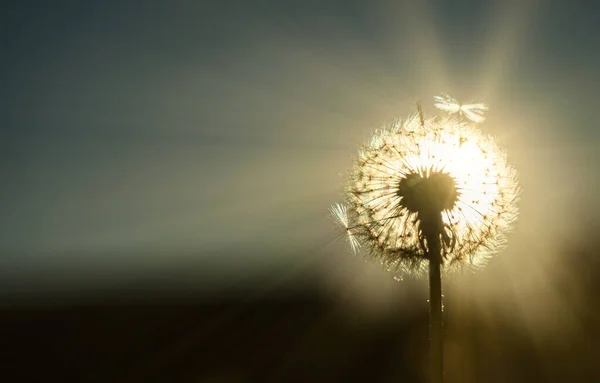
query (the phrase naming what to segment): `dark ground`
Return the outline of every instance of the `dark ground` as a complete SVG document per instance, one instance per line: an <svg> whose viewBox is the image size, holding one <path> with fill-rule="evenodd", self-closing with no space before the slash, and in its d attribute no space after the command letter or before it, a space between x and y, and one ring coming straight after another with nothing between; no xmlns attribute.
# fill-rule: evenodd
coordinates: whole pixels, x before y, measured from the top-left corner
<svg viewBox="0 0 600 383"><path fill-rule="evenodd" d="M385 315L375 319L348 313L343 302L327 299L313 291L281 293L250 293L210 300L179 299L177 304L157 303L148 298L114 297L67 307L5 307L0 314L0 338L2 353L2 375L10 377L6 382L357 382L426 382L427 322L427 307L424 299L416 299L414 315L409 316L399 307L391 307ZM597 279L591 279L586 288L588 308L576 313L579 331L558 344L540 344L528 332L511 325L511 309L502 313L477 311L469 300L446 298L446 317L449 324L446 335L446 382L600 382L599 309L600 298ZM169 301L164 295L159 302Z"/></svg>
<svg viewBox="0 0 600 383"><path fill-rule="evenodd" d="M249 304L240 301L215 302L194 306L100 306L12 312L2 314L3 350L9 351L8 368L19 381L43 381L48 380L83 382L224 382L303 381L389 381L391 376L416 382L417 374L407 368L408 359L425 353L418 341L413 347L414 355L407 355L407 348L417 335L427 340L426 316L413 323L401 323L397 326L387 323L376 326L362 326L331 314L330 305L308 296L295 296L285 300L265 300ZM405 335L414 331L413 340Z"/></svg>

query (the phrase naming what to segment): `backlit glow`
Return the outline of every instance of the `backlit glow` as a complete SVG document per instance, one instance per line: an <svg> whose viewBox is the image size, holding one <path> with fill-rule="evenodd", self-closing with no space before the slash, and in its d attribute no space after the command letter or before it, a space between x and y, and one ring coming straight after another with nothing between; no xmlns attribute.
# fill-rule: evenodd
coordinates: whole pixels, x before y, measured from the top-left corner
<svg viewBox="0 0 600 383"><path fill-rule="evenodd" d="M466 123L457 116L441 117L422 121L418 114L377 130L366 145L361 147L353 168L348 175L343 197L347 208L342 210L343 205L336 205L339 212L337 220L347 231L353 250L359 249L357 243L366 244L371 258L381 262L389 269L398 269L415 274L425 271L428 263L424 253L423 235L420 231L418 214L407 207L407 198L399 190L400 182L408 183L407 176L418 180L427 179L433 174L442 174L454 183L452 192L457 197L442 210L444 267L446 271L468 266L477 268L485 265L492 255L505 246L505 236L518 214L517 204L519 193L516 171L507 164L505 153L498 147L493 138Z"/></svg>

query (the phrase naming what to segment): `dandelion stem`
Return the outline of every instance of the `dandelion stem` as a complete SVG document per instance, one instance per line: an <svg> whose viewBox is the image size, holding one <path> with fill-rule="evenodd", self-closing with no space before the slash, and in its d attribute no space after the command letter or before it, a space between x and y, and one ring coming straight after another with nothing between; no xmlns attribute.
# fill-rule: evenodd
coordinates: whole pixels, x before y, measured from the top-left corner
<svg viewBox="0 0 600 383"><path fill-rule="evenodd" d="M432 383L443 383L443 327L442 304L441 267L441 252L440 233L435 234L427 236L427 240L429 264L429 282L430 296L429 300L430 310L430 371Z"/></svg>

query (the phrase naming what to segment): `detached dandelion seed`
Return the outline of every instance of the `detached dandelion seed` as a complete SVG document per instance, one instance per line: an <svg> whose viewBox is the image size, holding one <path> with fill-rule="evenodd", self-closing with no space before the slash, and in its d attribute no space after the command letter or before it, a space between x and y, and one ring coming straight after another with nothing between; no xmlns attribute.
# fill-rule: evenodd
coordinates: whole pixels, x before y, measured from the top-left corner
<svg viewBox="0 0 600 383"><path fill-rule="evenodd" d="M482 103L466 104L459 103L456 99L454 99L447 95L433 97L435 98L435 106L439 109L454 114L462 114L470 120L476 123L481 123L485 121L484 113L488 110L488 106Z"/></svg>
<svg viewBox="0 0 600 383"><path fill-rule="evenodd" d="M349 227L347 210L345 206L338 203L331 207L330 211L333 218L342 226L346 229L346 233L347 239L354 253L358 253L360 246L360 244L356 238L352 233Z"/></svg>
<svg viewBox="0 0 600 383"><path fill-rule="evenodd" d="M435 97L435 106L450 115L426 120L419 105L417 114L376 131L368 142L360 147L357 160L348 174L343 194L344 203L334 205L330 211L347 233L352 250L357 252L361 243L367 251L367 257L383 264L386 269L400 271L404 275L420 276L428 272L430 284L430 301L432 381L442 382L442 330L441 271L449 272L461 269L477 269L485 265L493 255L506 245L506 237L518 215L519 188L515 169L508 164L505 152L499 148L494 139L469 124L468 120L479 123L485 120L483 113L488 107L483 104L462 105L451 97Z"/></svg>

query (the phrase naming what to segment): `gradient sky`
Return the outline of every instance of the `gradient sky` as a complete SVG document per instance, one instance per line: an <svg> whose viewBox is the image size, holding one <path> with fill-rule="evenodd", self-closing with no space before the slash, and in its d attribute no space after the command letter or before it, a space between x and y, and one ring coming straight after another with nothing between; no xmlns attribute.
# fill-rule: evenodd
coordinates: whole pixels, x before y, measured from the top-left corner
<svg viewBox="0 0 600 383"><path fill-rule="evenodd" d="M424 101L426 113L434 113L432 97L444 91L459 99L485 101L491 108L484 129L500 138L520 172L523 192L521 220L504 257L507 270L523 269L522 259L540 256L588 226L598 208L598 126L600 49L600 10L594 1L446 1L412 2L282 1L149 2L120 0L96 2L54 1L4 2L0 14L0 127L1 131L0 272L4 286L30 291L62 285L80 290L133 284L150 276L164 285L179 284L185 269L200 281L222 287L260 270L291 268L309 259L310 269L336 281L352 273L371 273L374 280L391 276L363 265L334 242L326 209L338 199L340 174L350 166L358 142L382 123L414 112L416 99Z"/></svg>

